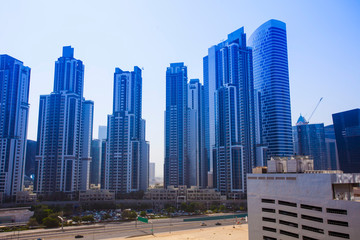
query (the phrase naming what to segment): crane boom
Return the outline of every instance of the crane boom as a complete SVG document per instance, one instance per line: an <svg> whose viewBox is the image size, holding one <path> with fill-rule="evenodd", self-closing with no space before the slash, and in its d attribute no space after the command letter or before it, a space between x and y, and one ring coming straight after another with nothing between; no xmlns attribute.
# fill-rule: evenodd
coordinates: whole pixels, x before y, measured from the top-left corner
<svg viewBox="0 0 360 240"><path fill-rule="evenodd" d="M324 97L321 97L315 108L311 114L308 120L309 123L310 121L310 120L313 115L317 109L319 105L323 98Z"/></svg>

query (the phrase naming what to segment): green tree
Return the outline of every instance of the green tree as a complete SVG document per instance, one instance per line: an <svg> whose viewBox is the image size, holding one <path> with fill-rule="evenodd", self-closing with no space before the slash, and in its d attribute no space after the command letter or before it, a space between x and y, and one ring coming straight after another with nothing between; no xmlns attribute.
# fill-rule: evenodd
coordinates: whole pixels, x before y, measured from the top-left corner
<svg viewBox="0 0 360 240"><path fill-rule="evenodd" d="M140 214L141 217L146 217L146 212L145 211L141 211Z"/></svg>
<svg viewBox="0 0 360 240"><path fill-rule="evenodd" d="M83 216L81 220L83 221L90 222L94 222L95 220L93 215L86 215L88 216Z"/></svg>
<svg viewBox="0 0 360 240"><path fill-rule="evenodd" d="M60 226L60 219L51 217L47 217L43 219L43 225L48 228L55 228Z"/></svg>
<svg viewBox="0 0 360 240"><path fill-rule="evenodd" d="M134 219L138 216L137 215L135 211L125 210L122 212L122 218L125 219Z"/></svg>
<svg viewBox="0 0 360 240"><path fill-rule="evenodd" d="M220 212L224 212L226 209L227 208L223 205L220 205L219 210Z"/></svg>
<svg viewBox="0 0 360 240"><path fill-rule="evenodd" d="M80 223L81 221L81 217L77 216L73 216L72 219L74 222Z"/></svg>
<svg viewBox="0 0 360 240"><path fill-rule="evenodd" d="M37 222L36 218L32 217L33 218L30 218L28 223L27 224L28 227L30 228L34 227L39 226L38 222Z"/></svg>

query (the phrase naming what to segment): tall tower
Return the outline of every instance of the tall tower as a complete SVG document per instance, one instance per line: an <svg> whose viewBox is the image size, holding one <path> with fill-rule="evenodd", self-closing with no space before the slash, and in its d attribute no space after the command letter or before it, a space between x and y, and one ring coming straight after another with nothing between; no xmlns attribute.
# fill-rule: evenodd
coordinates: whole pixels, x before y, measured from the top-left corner
<svg viewBox="0 0 360 240"><path fill-rule="evenodd" d="M198 186L203 188L207 188L207 183L208 163L206 158L204 157L205 147L204 138L205 140L204 132L203 115L203 85L199 81L199 79L191 79L188 85L188 125L187 129L188 145L188 165L187 170L189 173L189 186Z"/></svg>
<svg viewBox="0 0 360 240"><path fill-rule="evenodd" d="M16 192L22 190L25 164L25 156L27 133L28 117L29 105L28 101L29 95L30 73L30 68L23 65L21 61L7 55L0 55L0 194L3 194L5 198L15 196Z"/></svg>
<svg viewBox="0 0 360 240"><path fill-rule="evenodd" d="M123 71L119 68L115 69L114 77L113 104L113 114L108 116L108 129L106 147L106 158L104 166L104 186L101 187L118 193L127 193L133 191L146 190L148 186L148 173L149 151L148 143L145 140L145 121L141 118L142 114L142 82L141 69L135 66L133 71Z"/></svg>
<svg viewBox="0 0 360 240"><path fill-rule="evenodd" d="M246 35L243 28L241 28L228 35L228 39L208 49L208 56L204 57L204 92L205 98L204 102L205 110L205 142L208 159L211 166L209 169L213 173L214 185L222 194L227 194L231 192L243 192L246 190L245 179L245 175L250 172L255 163L255 122L252 67L252 50L246 46Z"/></svg>
<svg viewBox="0 0 360 240"><path fill-rule="evenodd" d="M187 163L187 129L188 125L187 116L188 112L187 79L187 67L182 63L171 63L166 72L166 99L165 122L165 150L164 173L164 187L171 185L177 186L182 185L189 185L187 173L186 169L188 168Z"/></svg>
<svg viewBox="0 0 360 240"><path fill-rule="evenodd" d="M63 48L63 55L55 63L54 91L49 95L44 95L40 96L37 144L37 154L36 158L37 164L36 172L35 191L42 194L50 194L56 192L60 192L71 193L89 188L89 171L91 159L90 154L92 136L93 116L93 101L87 101L83 98L84 66L81 60L73 58L74 50L70 45Z"/></svg>
<svg viewBox="0 0 360 240"><path fill-rule="evenodd" d="M256 123L258 149L257 147L258 160L257 165L266 165L266 160L270 160L271 156L289 156L293 154L292 131L291 118L289 80L287 48L286 26L283 22L272 19L260 26L250 37L249 42L253 50L253 64L255 96L257 111Z"/></svg>

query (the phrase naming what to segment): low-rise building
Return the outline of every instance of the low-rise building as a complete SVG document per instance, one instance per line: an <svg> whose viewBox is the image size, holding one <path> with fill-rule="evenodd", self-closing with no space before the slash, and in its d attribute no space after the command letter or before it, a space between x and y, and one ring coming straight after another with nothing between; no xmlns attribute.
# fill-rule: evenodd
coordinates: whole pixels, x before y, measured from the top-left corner
<svg viewBox="0 0 360 240"><path fill-rule="evenodd" d="M32 204L36 203L37 199L37 194L29 191L18 191L16 194L16 204Z"/></svg>
<svg viewBox="0 0 360 240"><path fill-rule="evenodd" d="M81 191L79 194L79 201L82 202L104 201L115 201L115 193L108 190L100 189L102 190L91 190Z"/></svg>
<svg viewBox="0 0 360 240"><path fill-rule="evenodd" d="M324 239L329 240L334 239L360 239L360 202L357 194L360 188L360 174L355 173L351 174L344 174L340 171L330 171L312 170L312 165L311 160L306 158L302 159L296 157L294 158L279 158L268 161L268 173L248 174L247 178L248 188L248 207L249 239L260 240L292 239L317 240Z"/></svg>

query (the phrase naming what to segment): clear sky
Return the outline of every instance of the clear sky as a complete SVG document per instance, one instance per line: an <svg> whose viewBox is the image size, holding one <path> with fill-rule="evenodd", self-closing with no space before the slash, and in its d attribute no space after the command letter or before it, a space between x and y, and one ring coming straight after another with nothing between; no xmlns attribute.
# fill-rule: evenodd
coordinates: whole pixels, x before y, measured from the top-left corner
<svg viewBox="0 0 360 240"><path fill-rule="evenodd" d="M75 48L75 58L82 60L85 65L85 82L84 97L95 102L94 131L93 137L97 138L98 125L106 125L107 114L111 114L112 105L113 74L116 66L126 70L133 70L133 66L143 67L143 118L147 120L147 138L150 142L150 161L156 162L156 176L162 176L164 148L165 75L166 68L172 62L184 62L188 67L188 77L203 79L202 59L207 53L208 48L227 38L227 34L243 26L248 37L263 23L270 19L276 19L286 22L287 28L292 118L294 124L301 113L308 117L320 98L324 98L311 120L312 123L332 124L331 114L360 107L360 0L310 0L296 1L262 0L234 1L218 0L184 0L180 1L164 0L92 1L68 0L56 1L0 0L0 54L8 54L22 61L31 68L30 109L28 139L36 139L39 95L51 93L53 87L54 63L62 52L62 46L69 45Z"/></svg>

